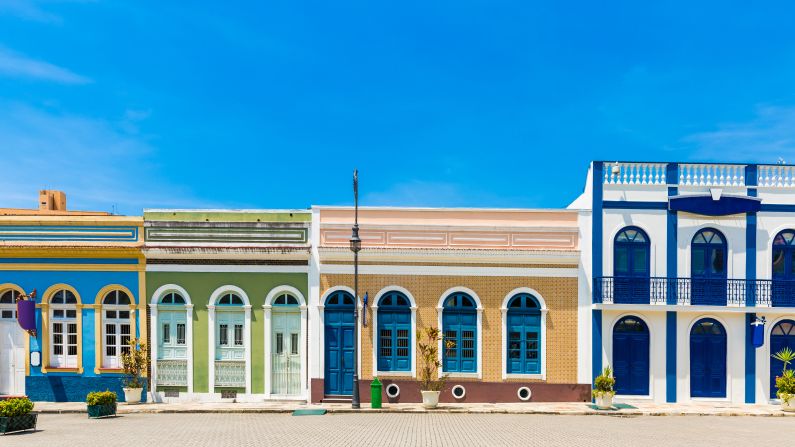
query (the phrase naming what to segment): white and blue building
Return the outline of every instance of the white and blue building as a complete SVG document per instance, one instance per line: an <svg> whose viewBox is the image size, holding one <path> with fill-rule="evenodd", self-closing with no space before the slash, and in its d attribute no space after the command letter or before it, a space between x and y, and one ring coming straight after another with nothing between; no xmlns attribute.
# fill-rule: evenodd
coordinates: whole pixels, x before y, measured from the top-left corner
<svg viewBox="0 0 795 447"><path fill-rule="evenodd" d="M617 397L681 403L706 400L740 403L766 403L775 398L774 378L783 366L770 355L786 345L795 349L795 166L780 165L616 162L592 162L583 194L568 207L580 210L581 263L579 303L579 339L590 338L590 352L580 349L580 367L595 376L608 364L613 367L617 381ZM755 322L765 322L762 336L754 342Z"/></svg>

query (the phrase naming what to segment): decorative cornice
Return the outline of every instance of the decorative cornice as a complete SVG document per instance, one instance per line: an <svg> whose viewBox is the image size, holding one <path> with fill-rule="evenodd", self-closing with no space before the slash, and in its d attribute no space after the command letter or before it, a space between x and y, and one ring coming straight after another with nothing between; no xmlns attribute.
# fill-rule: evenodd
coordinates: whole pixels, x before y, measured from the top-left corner
<svg viewBox="0 0 795 447"><path fill-rule="evenodd" d="M4 241L62 243L88 242L92 243L103 242L139 242L139 226L125 226L105 225L101 226L65 225L42 225L40 221L38 225L0 225L0 240Z"/></svg>
<svg viewBox="0 0 795 447"><path fill-rule="evenodd" d="M366 247L359 254L360 261L389 263L394 262L418 262L431 263L466 264L552 264L578 265L580 252L576 250L519 250L420 248L392 248ZM349 249L333 247L318 247L320 262L330 262L337 261L352 262L352 255Z"/></svg>
<svg viewBox="0 0 795 447"><path fill-rule="evenodd" d="M143 251L147 259L191 259L214 260L272 260L281 261L298 260L305 261L309 259L310 252L308 247L265 247L261 246L255 247L227 246L220 245L211 247L207 246L154 246L147 243Z"/></svg>

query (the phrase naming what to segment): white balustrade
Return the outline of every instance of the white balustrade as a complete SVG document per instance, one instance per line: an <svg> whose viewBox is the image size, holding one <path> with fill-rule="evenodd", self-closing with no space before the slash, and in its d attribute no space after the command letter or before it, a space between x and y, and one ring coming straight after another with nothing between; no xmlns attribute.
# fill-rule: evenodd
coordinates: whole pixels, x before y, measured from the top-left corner
<svg viewBox="0 0 795 447"><path fill-rule="evenodd" d="M242 387L246 386L246 375L245 362L231 361L217 361L215 363L215 386L224 387Z"/></svg>
<svg viewBox="0 0 795 447"><path fill-rule="evenodd" d="M795 166L781 165L760 165L758 168L758 186L763 187L769 187L788 188L795 187Z"/></svg>
<svg viewBox="0 0 795 447"><path fill-rule="evenodd" d="M709 164L681 164L679 167L679 185L686 186L745 186L745 165Z"/></svg>
<svg viewBox="0 0 795 447"><path fill-rule="evenodd" d="M605 163L604 168L604 184L611 184L634 185L666 185L666 163L619 163L615 164Z"/></svg>
<svg viewBox="0 0 795 447"><path fill-rule="evenodd" d="M187 360L157 360L157 366L156 370L157 376L157 382L158 386L188 386L187 373Z"/></svg>

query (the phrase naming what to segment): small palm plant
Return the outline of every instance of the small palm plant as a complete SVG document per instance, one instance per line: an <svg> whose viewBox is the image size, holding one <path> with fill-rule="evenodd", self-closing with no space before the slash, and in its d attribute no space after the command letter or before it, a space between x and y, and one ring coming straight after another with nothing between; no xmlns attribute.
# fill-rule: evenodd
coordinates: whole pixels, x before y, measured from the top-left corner
<svg viewBox="0 0 795 447"><path fill-rule="evenodd" d="M606 366L600 375L595 378L594 383L594 388L592 392L595 398L599 398L603 396L609 396L611 397L615 395L614 386L616 381L614 377L610 366Z"/></svg>
<svg viewBox="0 0 795 447"><path fill-rule="evenodd" d="M795 371L791 369L788 369L788 365L795 360L795 352L788 347L785 347L772 355L773 358L784 363L781 376L776 377L777 396L780 398L785 405L789 405L790 400L795 399Z"/></svg>
<svg viewBox="0 0 795 447"><path fill-rule="evenodd" d="M138 389L143 388L144 382L142 378L148 364L147 348L146 343L140 341L136 339L130 339L127 348L122 352L121 357L123 369L126 376L125 385L128 388Z"/></svg>
<svg viewBox="0 0 795 447"><path fill-rule="evenodd" d="M443 364L439 361L438 342L442 339L441 334L439 329L435 327L427 327L422 330L417 331L418 348L420 361L419 379L421 391L442 391L446 382L447 376L443 374L439 376L439 369ZM448 341L444 344L446 349L452 349L453 342Z"/></svg>

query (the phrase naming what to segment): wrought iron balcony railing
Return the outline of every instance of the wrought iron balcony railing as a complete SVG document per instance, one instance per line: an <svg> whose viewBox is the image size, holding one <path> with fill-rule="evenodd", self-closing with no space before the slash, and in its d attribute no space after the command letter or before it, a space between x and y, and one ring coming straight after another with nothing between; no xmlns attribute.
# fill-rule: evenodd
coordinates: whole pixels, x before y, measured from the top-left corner
<svg viewBox="0 0 795 447"><path fill-rule="evenodd" d="M656 277L644 278L622 277L598 277L594 279L593 303L618 304L701 305L728 306L795 307L795 281L791 280L702 279L698 278L676 278Z"/></svg>

